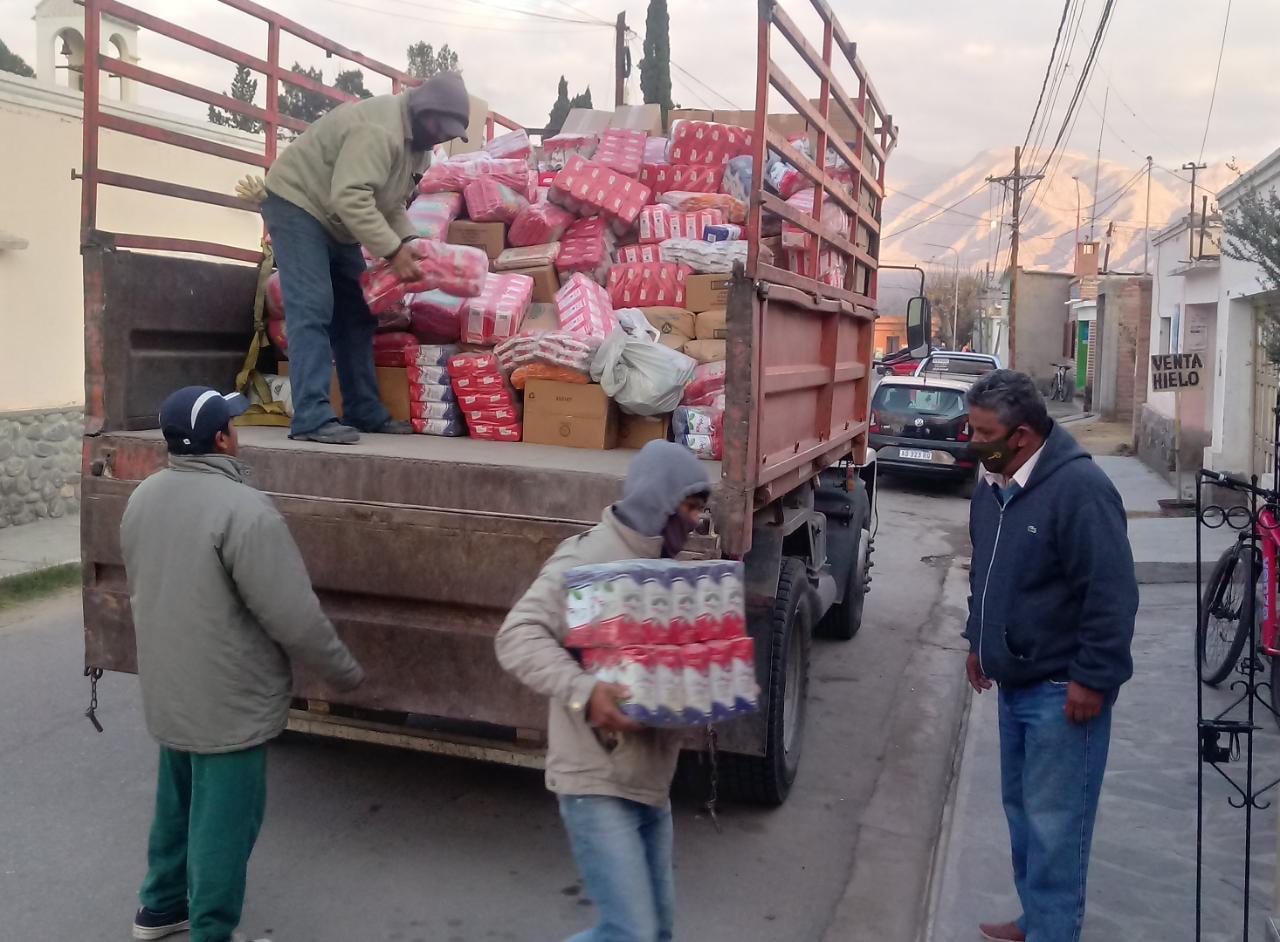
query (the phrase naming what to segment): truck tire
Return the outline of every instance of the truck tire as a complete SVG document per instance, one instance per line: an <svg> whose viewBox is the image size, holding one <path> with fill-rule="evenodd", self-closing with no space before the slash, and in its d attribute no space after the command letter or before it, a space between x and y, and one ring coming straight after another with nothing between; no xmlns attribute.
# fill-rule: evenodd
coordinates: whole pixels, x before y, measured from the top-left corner
<svg viewBox="0 0 1280 942"><path fill-rule="evenodd" d="M720 789L728 799L777 807L784 802L795 779L799 765L806 715L814 599L805 564L799 558L783 558L777 593L770 616L768 637L757 642L770 645L767 685L768 708L764 756L722 754L719 758Z"/></svg>
<svg viewBox="0 0 1280 942"><path fill-rule="evenodd" d="M815 636L836 640L851 640L861 627L865 598L870 582L870 558L872 551L872 540L869 528L869 502L865 490L858 490L858 515L851 523L860 537L852 564L848 568L841 602L834 603L816 626Z"/></svg>

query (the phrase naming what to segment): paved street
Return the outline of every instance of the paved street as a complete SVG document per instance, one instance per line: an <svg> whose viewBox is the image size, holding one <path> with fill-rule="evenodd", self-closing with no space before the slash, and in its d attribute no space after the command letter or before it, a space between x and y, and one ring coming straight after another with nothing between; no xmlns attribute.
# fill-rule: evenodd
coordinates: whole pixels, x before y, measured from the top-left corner
<svg viewBox="0 0 1280 942"><path fill-rule="evenodd" d="M806 750L800 782L782 810L725 807L719 835L691 799L676 805L680 938L701 940L794 940L908 938L897 926L921 912L934 832L941 813L959 720L958 596L943 589L952 555L963 550L967 505L944 488L918 490L889 480L882 498L874 584L862 633L852 642L816 645ZM538 773L346 744L289 740L272 747L268 818L253 862L244 929L251 934L271 933L279 942L558 940L589 924L591 918L555 810ZM154 748L143 727L135 678L110 674L101 685L102 736L82 718L89 690L82 676L78 596L68 595L0 616L0 802L0 891L5 939L125 940L143 869L155 765Z"/></svg>

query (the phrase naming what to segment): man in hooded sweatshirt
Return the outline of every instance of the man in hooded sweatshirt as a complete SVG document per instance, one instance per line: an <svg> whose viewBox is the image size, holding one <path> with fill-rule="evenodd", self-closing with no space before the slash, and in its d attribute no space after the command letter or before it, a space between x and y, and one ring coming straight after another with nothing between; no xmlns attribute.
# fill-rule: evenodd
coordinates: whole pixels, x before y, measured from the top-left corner
<svg viewBox="0 0 1280 942"><path fill-rule="evenodd" d="M1112 708L1120 686L1132 676L1131 644L1139 598L1123 505L1114 485L1066 430L1053 422L1031 377L999 369L984 376L967 393L973 447L986 469L971 504L972 563L968 621L964 634L970 644L967 677L978 694L998 684L1002 796L1010 833L1014 881L1023 912L1011 922L981 924L980 935L996 942L1077 942L1083 924L1089 851L1108 751Z"/></svg>
<svg viewBox="0 0 1280 942"><path fill-rule="evenodd" d="M411 434L411 423L393 420L379 399L372 345L376 321L364 300L359 278L366 268L360 245L374 258L387 259L402 281L420 277L420 267L404 243L418 236L405 211L433 146L459 137L466 142L471 102L460 74L443 72L404 92L343 104L318 119L279 155L265 178L267 195L261 207L280 274L288 341L293 415L290 437L327 444L354 444L362 432ZM335 364L342 394L344 421L339 422L328 398Z"/></svg>
<svg viewBox="0 0 1280 942"><path fill-rule="evenodd" d="M600 524L562 544L544 566L536 581L510 612L495 641L500 664L530 688L550 698L546 785L557 796L577 864L600 919L596 927L574 937L570 942L664 942L673 938L674 884L672 865L672 823L669 794L680 747L680 732L644 727L624 715L617 705L629 692L619 685L597 681L562 644L567 630L563 573L572 567L627 559L672 558L679 554L706 506L712 488L703 465L683 446L656 440L645 445L630 465L622 500L605 510Z"/></svg>

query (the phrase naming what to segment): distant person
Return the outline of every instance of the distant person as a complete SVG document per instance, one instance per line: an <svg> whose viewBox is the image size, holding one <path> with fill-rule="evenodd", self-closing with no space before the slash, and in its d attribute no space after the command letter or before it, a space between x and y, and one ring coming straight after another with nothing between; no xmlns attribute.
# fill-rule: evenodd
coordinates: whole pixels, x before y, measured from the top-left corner
<svg viewBox="0 0 1280 942"><path fill-rule="evenodd" d="M681 445L658 440L645 445L632 462L620 501L604 511L601 524L562 543L521 600L511 610L495 641L500 664L533 690L550 698L546 785L556 795L579 870L598 914L598 926L574 936L569 942L669 942L673 937L675 899L672 857L673 829L669 794L682 739L681 731L643 727L624 714L617 704L628 696L626 687L596 680L562 644L567 631L562 575L571 567L627 559L676 557L699 522L712 488L703 464Z"/></svg>
<svg viewBox="0 0 1280 942"><path fill-rule="evenodd" d="M411 434L411 423L393 420L379 398L372 344L376 321L364 300L359 278L366 268L360 245L374 258L387 259L402 280L420 277L420 267L404 243L418 235L405 210L432 147L458 137L466 142L471 102L460 74L441 73L405 92L344 104L322 116L282 152L265 177L267 196L261 207L280 274L285 313L293 407L291 438L329 444L357 443L360 432ZM328 398L335 364L342 394L344 418L339 422Z"/></svg>
<svg viewBox="0 0 1280 942"><path fill-rule="evenodd" d="M245 397L189 386L167 397L158 418L169 450L169 467L145 479L130 497L121 524L121 537L136 636L137 660L146 724L160 746L156 802L148 849L148 870L133 928L134 939L155 940L190 928L193 942L229 942L242 914L247 864L263 819L266 787L266 743L283 730L292 696L291 660L305 664L339 690L354 688L364 674L321 610L300 555L284 521L267 496L245 483L245 469L237 459L237 433L230 420L247 408Z"/></svg>
<svg viewBox="0 0 1280 942"><path fill-rule="evenodd" d="M1114 485L1066 430L1053 422L1031 377L1003 368L982 376L967 393L973 449L986 469L971 503L970 534L973 546L970 576L967 677L978 694L998 684L1002 793L1011 840L1014 881L1023 912L1011 922L980 925L982 937L1000 942L1078 942L1083 922L1090 845L1108 751L1112 709L1120 686L1132 676L1131 645L1139 597L1122 502Z"/></svg>

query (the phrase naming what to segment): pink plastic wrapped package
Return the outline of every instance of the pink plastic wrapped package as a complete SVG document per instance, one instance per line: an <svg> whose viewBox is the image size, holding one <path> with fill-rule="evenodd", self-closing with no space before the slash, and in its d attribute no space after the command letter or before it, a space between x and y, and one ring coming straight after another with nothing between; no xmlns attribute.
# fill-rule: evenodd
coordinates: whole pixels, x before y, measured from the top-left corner
<svg viewBox="0 0 1280 942"><path fill-rule="evenodd" d="M445 193L426 194L417 196L408 208L407 215L420 237L435 240L445 240L450 223L458 217L463 203L463 198L461 194L449 192Z"/></svg>
<svg viewBox="0 0 1280 942"><path fill-rule="evenodd" d="M724 392L727 372L727 362L721 361L699 365L694 372L694 377L686 387L682 402L686 405L692 405L701 404L707 397L716 395Z"/></svg>
<svg viewBox="0 0 1280 942"><path fill-rule="evenodd" d="M444 401L420 400L415 398L409 402L410 419L433 419L454 420L462 418L462 412L458 405L455 401Z"/></svg>
<svg viewBox="0 0 1280 942"><path fill-rule="evenodd" d="M668 159L671 164L682 165L723 165L730 159L750 152L752 141L752 131L745 128L711 122L683 119L672 122L670 130L670 144L668 150Z"/></svg>
<svg viewBox="0 0 1280 942"><path fill-rule="evenodd" d="M373 339L374 360L377 366L388 367L402 367L405 362L405 351L409 348L418 346L418 340L411 333L403 332L376 333Z"/></svg>
<svg viewBox="0 0 1280 942"><path fill-rule="evenodd" d="M723 221L741 225L745 222L747 205L731 196L721 193L701 193L689 191L677 191L673 190L658 195L658 202L681 212L694 212L711 209L718 210L723 214Z"/></svg>
<svg viewBox="0 0 1280 942"><path fill-rule="evenodd" d="M817 260L817 269L813 268L812 250L806 249L785 249L784 255L786 270L794 272L828 285L842 288L847 271L847 263L843 256L832 250L824 249L819 252Z"/></svg>
<svg viewBox="0 0 1280 942"><path fill-rule="evenodd" d="M644 161L646 149L647 131L610 128L602 134L599 145L594 155L594 161L619 172L631 176L637 176Z"/></svg>
<svg viewBox="0 0 1280 942"><path fill-rule="evenodd" d="M821 223L838 234L847 238L851 231L851 219L848 213L834 200L824 198L821 215ZM807 248L813 244L814 236L805 230L785 220L782 229L782 245L784 249ZM811 217L813 213L816 188L811 187L796 194L787 200L788 205Z"/></svg>
<svg viewBox="0 0 1280 942"><path fill-rule="evenodd" d="M277 270L272 272L267 281L265 297L266 308L268 319L281 320L285 318L284 304L279 271Z"/></svg>
<svg viewBox="0 0 1280 942"><path fill-rule="evenodd" d="M656 263L664 261L659 244L635 245L619 246L616 253L616 262L621 263Z"/></svg>
<svg viewBox="0 0 1280 942"><path fill-rule="evenodd" d="M531 156L532 150L531 142L527 132L521 128L505 134L501 134L485 144L483 150L490 157L500 159L515 159L526 160Z"/></svg>
<svg viewBox="0 0 1280 942"><path fill-rule="evenodd" d="M580 336L602 340L610 335L618 326L608 292L600 285L582 273L575 273L554 296L561 329Z"/></svg>
<svg viewBox="0 0 1280 942"><path fill-rule="evenodd" d="M498 182L489 176L483 176L465 186L464 194L469 218L477 222L512 222L521 211L530 205L527 198L510 187Z"/></svg>
<svg viewBox="0 0 1280 942"><path fill-rule="evenodd" d="M449 359L447 366L450 377L456 379L463 377L476 377L498 373L500 368L498 359L495 353L487 351L472 351L456 354Z"/></svg>
<svg viewBox="0 0 1280 942"><path fill-rule="evenodd" d="M411 319L409 330L424 343L431 344L455 343L460 339L462 312L467 300L438 290L410 294L406 300Z"/></svg>
<svg viewBox="0 0 1280 942"><path fill-rule="evenodd" d="M480 345L492 345L516 334L532 300L534 283L531 277L517 273L491 273L486 277L484 289L480 295L471 299L467 306L462 328L462 342Z"/></svg>
<svg viewBox="0 0 1280 942"><path fill-rule="evenodd" d="M685 282L690 271L687 266L669 263L617 264L610 269L608 280L609 299L614 308L631 307L683 307L685 300Z"/></svg>
<svg viewBox="0 0 1280 942"><path fill-rule="evenodd" d="M669 191L716 192L721 188L724 171L724 166L678 166L661 163L649 163L647 160L640 173L640 181L650 187L655 195Z"/></svg>
<svg viewBox="0 0 1280 942"><path fill-rule="evenodd" d="M496 424L468 421L468 428L471 437L480 440L513 443L520 442L522 438L522 427L520 423L502 424Z"/></svg>
<svg viewBox="0 0 1280 942"><path fill-rule="evenodd" d="M514 396L508 391L504 389L499 391L478 392L472 391L464 391L456 395L456 401L464 413L472 413L481 414L495 410L514 407L515 403Z"/></svg>
<svg viewBox="0 0 1280 942"><path fill-rule="evenodd" d="M512 246L521 247L545 244L558 241L575 221L575 215L567 210L550 202L537 202L526 206L516 215L508 234L508 241Z"/></svg>
<svg viewBox="0 0 1280 942"><path fill-rule="evenodd" d="M661 165L668 164L667 151L669 144L668 138L650 136L645 139L643 158L643 165Z"/></svg>
<svg viewBox="0 0 1280 942"><path fill-rule="evenodd" d="M590 159L595 153L599 143L599 136L595 134L581 133L561 133L543 141L538 167L542 172L557 172L564 168L569 159L575 156Z"/></svg>
<svg viewBox="0 0 1280 942"><path fill-rule="evenodd" d="M640 215L638 230L639 240L641 244L659 243L672 239L702 239L707 227L724 223L724 213L719 209L705 209L694 212L680 212L662 204L645 206Z"/></svg>
<svg viewBox="0 0 1280 942"><path fill-rule="evenodd" d="M577 203L579 215L604 214L609 220L628 226L634 224L641 208L649 202L650 188L636 180L600 164L575 155L567 161L565 168L555 177L550 196L558 202L558 197L565 197L572 203Z"/></svg>
<svg viewBox="0 0 1280 942"><path fill-rule="evenodd" d="M520 367L538 363L572 369L586 373L600 344L597 338L585 337L565 331L545 331L530 335L520 335L502 342L494 349L500 368L507 374Z"/></svg>
<svg viewBox="0 0 1280 942"><path fill-rule="evenodd" d="M431 435L446 437L464 437L467 433L467 427L460 417L452 419L426 418L411 418L410 422L415 434Z"/></svg>
<svg viewBox="0 0 1280 942"><path fill-rule="evenodd" d="M454 344L423 344L406 348L404 366L445 367L451 357L457 354L459 348Z"/></svg>
<svg viewBox="0 0 1280 942"><path fill-rule="evenodd" d="M428 290L433 286L427 278L424 271L421 278L408 282L401 281L387 260L379 259L371 264L360 276L360 281L365 300L374 316L393 310L401 305L406 294Z"/></svg>
<svg viewBox="0 0 1280 942"><path fill-rule="evenodd" d="M419 183L419 192L425 194L444 192L462 193L468 184L483 176L489 176L519 193L528 193L531 183L529 166L524 159L495 159L485 155L473 155L471 159L454 158L432 163Z"/></svg>
<svg viewBox="0 0 1280 942"><path fill-rule="evenodd" d="M288 346L286 322L284 319L272 319L268 320L266 326L268 337L278 356L283 359L288 359Z"/></svg>
<svg viewBox="0 0 1280 942"><path fill-rule="evenodd" d="M450 244L438 241L420 239L410 243L422 269L426 283L424 290L437 289L458 297L474 297L484 289L488 266L488 258L483 250L475 247Z"/></svg>
<svg viewBox="0 0 1280 942"><path fill-rule="evenodd" d="M601 218L581 219L570 227L562 239L556 262L556 267L562 278L567 274L585 273L598 282L603 282L611 264L611 244L615 238Z"/></svg>
<svg viewBox="0 0 1280 942"><path fill-rule="evenodd" d="M495 272L511 271L547 265L554 265L559 255L561 247L559 242L506 249L492 262Z"/></svg>
<svg viewBox="0 0 1280 942"><path fill-rule="evenodd" d="M409 330L411 326L411 316L407 304L403 299L399 304L381 311L375 315L377 322L376 331L381 332L388 332Z"/></svg>
<svg viewBox="0 0 1280 942"><path fill-rule="evenodd" d="M706 407L690 406L680 406L674 412L672 418L673 437L677 443L683 444L701 458L711 460L721 460L723 455L723 412Z"/></svg>

